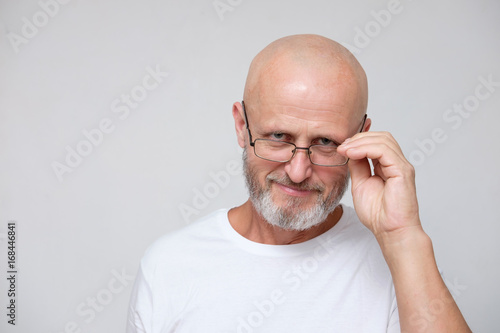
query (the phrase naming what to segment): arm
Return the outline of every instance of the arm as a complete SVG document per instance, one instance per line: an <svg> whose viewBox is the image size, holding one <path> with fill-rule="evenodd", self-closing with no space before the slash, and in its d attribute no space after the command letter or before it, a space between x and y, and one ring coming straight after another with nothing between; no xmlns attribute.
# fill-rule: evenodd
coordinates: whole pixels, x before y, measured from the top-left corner
<svg viewBox="0 0 500 333"><path fill-rule="evenodd" d="M340 153L350 158L349 165L351 176L353 201L355 209L362 223L373 232L379 244L392 275L398 305L401 328L401 332L470 332L469 328L441 277L436 264L431 241L421 226L418 209L415 185L414 168L405 158L398 144L388 132L365 132L360 133L345 141L338 149ZM372 160L374 168L374 175L372 175L368 159ZM421 315L423 312L430 315Z"/></svg>

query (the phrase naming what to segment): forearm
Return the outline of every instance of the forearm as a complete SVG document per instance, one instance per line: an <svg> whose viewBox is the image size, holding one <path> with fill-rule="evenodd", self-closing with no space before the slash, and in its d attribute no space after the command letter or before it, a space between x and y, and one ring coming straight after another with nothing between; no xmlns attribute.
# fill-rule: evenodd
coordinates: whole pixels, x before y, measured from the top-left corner
<svg viewBox="0 0 500 333"><path fill-rule="evenodd" d="M389 234L379 235L378 240L392 275L398 304L401 332L470 332L469 328L445 284L439 272L436 264L431 240L419 225Z"/></svg>

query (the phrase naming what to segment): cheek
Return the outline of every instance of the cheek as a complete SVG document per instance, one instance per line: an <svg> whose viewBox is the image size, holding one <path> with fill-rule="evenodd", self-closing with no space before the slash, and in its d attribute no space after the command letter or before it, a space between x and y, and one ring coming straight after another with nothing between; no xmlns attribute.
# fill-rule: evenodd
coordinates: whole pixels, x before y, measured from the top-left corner
<svg viewBox="0 0 500 333"><path fill-rule="evenodd" d="M323 169L316 172L318 178L325 187L329 190L336 186L340 182L344 180L348 174L348 167L344 166L345 167L322 168Z"/></svg>
<svg viewBox="0 0 500 333"><path fill-rule="evenodd" d="M253 156L248 156L248 162L254 176L259 182L262 185L266 183L266 177L270 174L275 173L281 176L284 172L284 170L279 170L283 168L283 163L278 163L265 160L257 157L251 152Z"/></svg>

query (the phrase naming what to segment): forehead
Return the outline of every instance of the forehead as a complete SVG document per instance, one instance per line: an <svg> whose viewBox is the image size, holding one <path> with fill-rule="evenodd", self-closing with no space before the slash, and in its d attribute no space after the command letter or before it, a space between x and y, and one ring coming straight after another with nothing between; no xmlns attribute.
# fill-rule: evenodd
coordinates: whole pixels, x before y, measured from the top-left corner
<svg viewBox="0 0 500 333"><path fill-rule="evenodd" d="M351 78L347 75L341 75L337 73L333 75L315 70L304 70L300 68L288 67L287 71L282 70L275 73L268 73L264 75L256 92L256 98L251 101L250 109L258 118L270 120L276 118L286 119L304 122L327 123L337 123L341 126L348 127L356 121L360 108L359 102L360 98L358 88Z"/></svg>
<svg viewBox="0 0 500 333"><path fill-rule="evenodd" d="M247 109L249 121L256 131L261 134L274 131L285 132L294 136L307 138L326 137L338 141L344 140L351 132L351 120L348 112L345 112L342 105L331 105L327 108L323 107L319 104L311 105L307 107L294 105L289 103L273 103L269 104L258 104L256 108L251 106Z"/></svg>

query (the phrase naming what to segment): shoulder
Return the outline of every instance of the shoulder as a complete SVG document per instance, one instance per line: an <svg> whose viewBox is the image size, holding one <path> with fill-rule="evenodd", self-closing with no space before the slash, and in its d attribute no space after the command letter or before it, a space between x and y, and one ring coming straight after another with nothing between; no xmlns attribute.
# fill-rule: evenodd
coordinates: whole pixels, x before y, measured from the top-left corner
<svg viewBox="0 0 500 333"><path fill-rule="evenodd" d="M186 257L197 255L217 239L222 239L223 235L220 231L222 224L227 217L228 209L220 209L182 228L164 235L152 243L145 252L141 262L142 268L151 269L160 262L165 263L186 260Z"/></svg>

